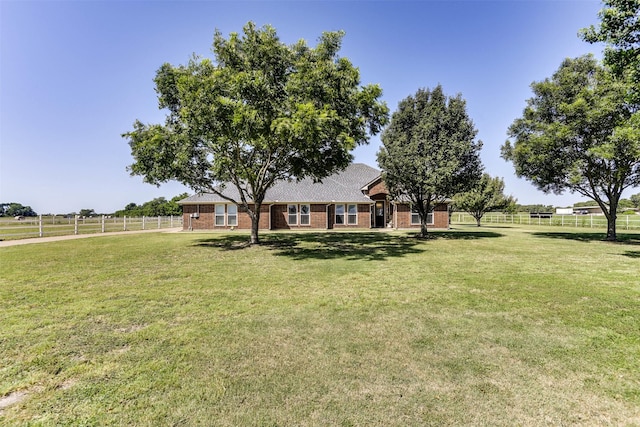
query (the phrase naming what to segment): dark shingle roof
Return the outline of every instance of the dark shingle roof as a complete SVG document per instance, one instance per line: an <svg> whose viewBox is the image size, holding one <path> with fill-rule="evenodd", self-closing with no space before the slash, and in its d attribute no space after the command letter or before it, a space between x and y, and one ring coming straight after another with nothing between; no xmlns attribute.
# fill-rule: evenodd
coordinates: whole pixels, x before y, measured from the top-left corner
<svg viewBox="0 0 640 427"><path fill-rule="evenodd" d="M310 179L305 179L298 182L279 181L267 191L264 203L280 203L297 202L320 203L343 202L371 203L371 199L364 195L360 189L381 175L380 171L365 164L355 162L342 171L325 178L321 183L315 183ZM179 204L196 204L221 202L225 203L229 201L213 193L203 193L194 195L180 201ZM239 194L234 185L226 185L222 192L239 202Z"/></svg>

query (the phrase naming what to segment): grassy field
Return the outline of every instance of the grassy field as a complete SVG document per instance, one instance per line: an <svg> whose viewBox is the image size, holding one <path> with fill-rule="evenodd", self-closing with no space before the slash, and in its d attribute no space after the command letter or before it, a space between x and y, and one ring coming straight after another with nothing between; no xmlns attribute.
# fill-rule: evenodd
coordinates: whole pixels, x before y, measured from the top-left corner
<svg viewBox="0 0 640 427"><path fill-rule="evenodd" d="M485 214L482 218L482 224L487 225L515 225L538 226L538 225L560 227L594 229L591 231L606 230L607 226L607 218L603 215L558 215L554 214L550 217L532 217L527 213L513 214L515 215L493 212ZM618 232L633 231L640 231L640 215L634 214L617 214L616 227ZM475 224L476 220L468 213L454 212L451 217L453 222L461 224Z"/></svg>
<svg viewBox="0 0 640 427"><path fill-rule="evenodd" d="M0 248L0 425L177 425L264 426L585 425L640 425L640 233L621 233L622 243L602 242L603 233L509 226L477 227L459 225L450 231L433 233L434 239L418 240L403 232L317 233L264 233L261 247L244 247L247 234L190 233L126 235Z"/></svg>

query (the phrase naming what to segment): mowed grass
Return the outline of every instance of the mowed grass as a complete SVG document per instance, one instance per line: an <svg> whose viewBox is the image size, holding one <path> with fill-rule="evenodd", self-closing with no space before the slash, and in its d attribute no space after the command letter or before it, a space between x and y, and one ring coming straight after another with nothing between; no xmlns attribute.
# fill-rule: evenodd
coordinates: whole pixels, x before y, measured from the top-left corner
<svg viewBox="0 0 640 427"><path fill-rule="evenodd" d="M452 230L433 233L434 239L419 240L404 232L314 233L262 233L263 246L245 247L246 234L195 233L126 235L0 248L0 425L103 425L338 426L479 425L640 425L640 234L622 234L623 243L603 242L604 234L560 231L555 228L457 226Z"/></svg>

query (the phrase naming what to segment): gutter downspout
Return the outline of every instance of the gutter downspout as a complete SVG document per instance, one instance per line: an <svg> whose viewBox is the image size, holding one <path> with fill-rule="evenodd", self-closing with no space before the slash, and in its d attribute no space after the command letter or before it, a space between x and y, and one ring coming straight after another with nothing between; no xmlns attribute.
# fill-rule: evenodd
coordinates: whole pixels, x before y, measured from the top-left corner
<svg viewBox="0 0 640 427"><path fill-rule="evenodd" d="M375 229L377 228L376 219L376 201L372 200L370 207L369 213L370 217L370 228Z"/></svg>
<svg viewBox="0 0 640 427"><path fill-rule="evenodd" d="M331 204L327 204L325 208L326 214L326 228L328 231L329 227L329 219L330 221L329 214L329 207L333 204L329 203Z"/></svg>
<svg viewBox="0 0 640 427"><path fill-rule="evenodd" d="M269 207L269 229L270 231L273 230L272 219L272 208L274 205L275 204L270 204Z"/></svg>
<svg viewBox="0 0 640 427"><path fill-rule="evenodd" d="M396 230L398 230L397 221L397 205L395 201L391 201L390 203L392 204L393 210L392 214L393 222L393 228Z"/></svg>

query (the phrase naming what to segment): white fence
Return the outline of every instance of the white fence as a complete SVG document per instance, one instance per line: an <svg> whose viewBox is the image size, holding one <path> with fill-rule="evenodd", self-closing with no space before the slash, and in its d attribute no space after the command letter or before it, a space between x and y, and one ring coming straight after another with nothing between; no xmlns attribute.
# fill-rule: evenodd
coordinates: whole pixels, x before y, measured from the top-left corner
<svg viewBox="0 0 640 427"><path fill-rule="evenodd" d="M482 217L481 224L513 224L536 225L581 228L607 228L607 221L605 215L538 215L525 213L512 215L499 213L487 213ZM640 215L618 215L616 223L617 230L640 230ZM475 219L467 213L460 213L456 212L452 214L451 221L454 223L476 223Z"/></svg>
<svg viewBox="0 0 640 427"><path fill-rule="evenodd" d="M19 219L9 218L0 218L0 240L10 240L40 237L100 233L123 231L146 230L178 227L182 227L182 216L136 217L119 217L99 216L93 217L43 216L34 217L27 217Z"/></svg>

